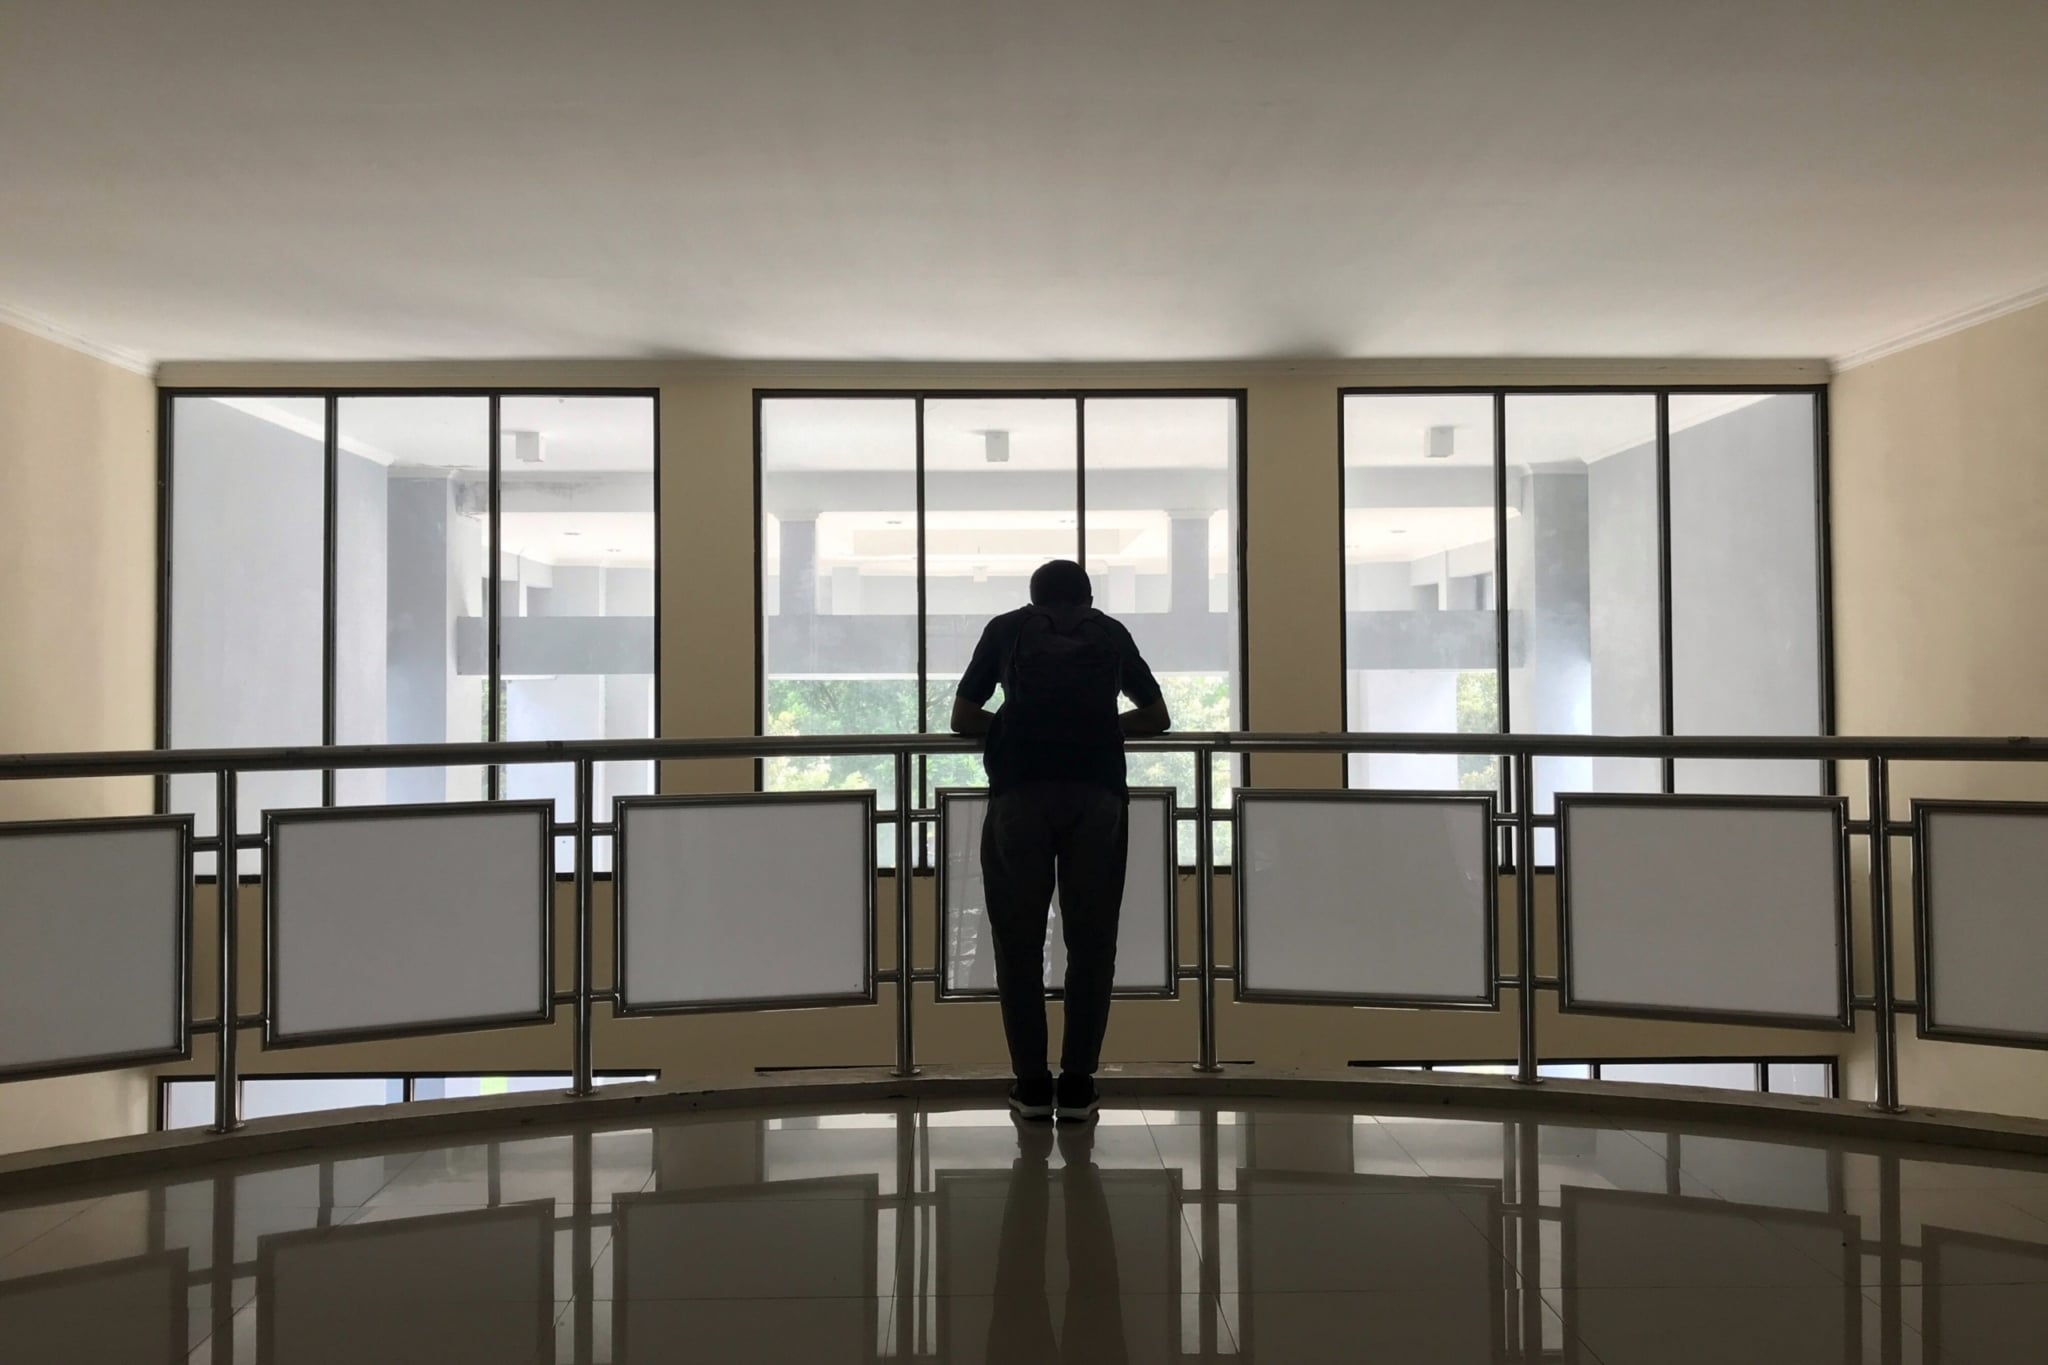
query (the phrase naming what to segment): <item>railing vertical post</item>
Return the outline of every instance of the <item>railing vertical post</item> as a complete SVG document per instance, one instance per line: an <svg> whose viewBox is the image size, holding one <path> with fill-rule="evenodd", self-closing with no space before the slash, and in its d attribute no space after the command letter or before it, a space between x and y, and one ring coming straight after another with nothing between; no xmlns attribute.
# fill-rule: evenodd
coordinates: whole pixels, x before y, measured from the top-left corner
<svg viewBox="0 0 2048 1365"><path fill-rule="evenodd" d="M1526 753L1514 757L1516 892L1518 936L1518 966L1517 977L1519 1021L1516 1082L1533 1085L1540 1079L1536 1027L1536 993L1537 989L1534 884L1535 860L1535 830L1534 759Z"/></svg>
<svg viewBox="0 0 2048 1365"><path fill-rule="evenodd" d="M1194 751L1195 769L1194 787L1196 852L1197 978L1198 1059L1195 1070L1207 1073L1218 1072L1215 1013L1214 854L1213 845L1213 750L1198 748Z"/></svg>
<svg viewBox="0 0 2048 1365"><path fill-rule="evenodd" d="M237 780L233 769L223 769L217 776L217 826L220 836L216 864L218 951L218 970L214 1132L226 1133L241 1126L238 1061L239 876Z"/></svg>
<svg viewBox="0 0 2048 1365"><path fill-rule="evenodd" d="M1891 839L1889 773L1887 760L1881 757L1868 760L1868 792L1870 827L1870 860L1869 887L1874 975L1875 1087L1874 1108L1883 1112L1898 1112L1897 1021L1893 935L1890 889Z"/></svg>
<svg viewBox="0 0 2048 1365"><path fill-rule="evenodd" d="M584 1096L594 1093L594 1075L592 1034L593 990L592 984L593 930L592 895L594 851L593 825L594 787L594 763L587 759L576 762L574 786L575 928L574 964L575 978L574 1058L571 1095Z"/></svg>
<svg viewBox="0 0 2048 1365"><path fill-rule="evenodd" d="M895 861L896 919L897 1060L894 1074L900 1077L915 1075L912 997L914 988L913 971L912 847L913 839L912 804L912 758L907 748L895 752L895 786L897 815Z"/></svg>

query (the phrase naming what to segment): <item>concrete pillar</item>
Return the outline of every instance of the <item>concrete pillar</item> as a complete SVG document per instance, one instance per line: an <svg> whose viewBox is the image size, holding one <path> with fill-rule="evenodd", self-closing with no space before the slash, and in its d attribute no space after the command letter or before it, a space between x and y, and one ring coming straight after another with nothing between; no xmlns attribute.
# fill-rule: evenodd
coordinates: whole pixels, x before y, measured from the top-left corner
<svg viewBox="0 0 2048 1365"><path fill-rule="evenodd" d="M1209 511L1178 512L1171 513L1170 568L1170 609L1174 614L1207 612L1209 600Z"/></svg>
<svg viewBox="0 0 2048 1365"><path fill-rule="evenodd" d="M855 615L863 613L863 578L857 566L846 565L833 568L830 574L830 613L837 615Z"/></svg>
<svg viewBox="0 0 2048 1365"><path fill-rule="evenodd" d="M815 520L785 518L780 521L780 611L785 616L813 616L817 609L817 557L816 544L817 528Z"/></svg>
<svg viewBox="0 0 2048 1365"><path fill-rule="evenodd" d="M391 744L432 743L446 741L450 684L455 672L449 586L451 525L456 515L448 479L393 477L389 483L386 597L387 642L386 735ZM393 769L385 778L389 798L397 803L446 800L445 774L438 768Z"/></svg>
<svg viewBox="0 0 2048 1365"><path fill-rule="evenodd" d="M1570 465L1555 470L1532 470L1523 481L1521 496L1523 535L1534 537L1517 563L1524 581L1511 585L1512 606L1522 615L1518 627L1525 644L1519 664L1521 686L1512 701L1514 729L1525 733L1585 733L1591 726L1591 610L1589 557L1588 480L1584 466ZM1557 759L1538 762L1539 793L1587 789L1591 783L1590 759Z"/></svg>
<svg viewBox="0 0 2048 1365"><path fill-rule="evenodd" d="M1138 610L1137 568L1129 563L1107 566L1096 585L1099 606L1111 614L1130 614Z"/></svg>

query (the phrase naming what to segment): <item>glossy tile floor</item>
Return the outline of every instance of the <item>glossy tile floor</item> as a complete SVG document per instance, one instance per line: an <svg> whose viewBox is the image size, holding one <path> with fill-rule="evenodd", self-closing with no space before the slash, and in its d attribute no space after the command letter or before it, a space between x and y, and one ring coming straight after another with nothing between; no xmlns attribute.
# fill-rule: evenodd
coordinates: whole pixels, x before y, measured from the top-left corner
<svg viewBox="0 0 2048 1365"><path fill-rule="evenodd" d="M936 1108L676 1117L657 1126L335 1153L333 1159L207 1170L162 1184L86 1190L0 1205L0 1358L14 1365L54 1362L288 1362L1011 1361L1534 1362L2022 1362L2048 1359L2048 1165L1924 1148L1833 1147L1737 1129L1675 1132L1458 1111L1452 1116L1275 1106L1108 1111L1094 1130L1015 1125L1001 1109Z"/></svg>

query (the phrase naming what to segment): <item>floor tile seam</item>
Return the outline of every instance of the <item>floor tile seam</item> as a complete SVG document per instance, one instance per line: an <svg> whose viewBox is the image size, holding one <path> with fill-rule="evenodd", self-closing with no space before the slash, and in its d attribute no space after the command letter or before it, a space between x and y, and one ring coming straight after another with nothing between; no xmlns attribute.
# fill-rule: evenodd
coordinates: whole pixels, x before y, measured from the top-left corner
<svg viewBox="0 0 2048 1365"><path fill-rule="evenodd" d="M862 1293L710 1294L682 1295L658 1294L621 1295L617 1294L598 1294L590 1301L602 1303L802 1303L892 1303L906 1296L894 1292L878 1290L873 1294ZM935 1294L917 1297L916 1301L996 1296L990 1295ZM581 1301L573 1296L567 1302Z"/></svg>
<svg viewBox="0 0 2048 1365"><path fill-rule="evenodd" d="M0 1256L0 1273L4 1273L9 1262L22 1255L46 1238L103 1204L108 1196L101 1196L90 1201L79 1208Z"/></svg>
<svg viewBox="0 0 2048 1365"><path fill-rule="evenodd" d="M1211 1298L1205 1290L1119 1290L1113 1293L1097 1292L1084 1292L1077 1294L1071 1290L1049 1290L1042 1293L1046 1299L1096 1301L1109 1299L1155 1301ZM915 1303L930 1303L961 1300L980 1300L1021 1298L1030 1299L1039 1296L1031 1291L1002 1292L1001 1291L920 1294L912 1297Z"/></svg>
<svg viewBox="0 0 2048 1365"><path fill-rule="evenodd" d="M1576 1345L1581 1356L1592 1365L1605 1365L1604 1361L1581 1334L1575 1333L1564 1313L1561 1301L1555 1303L1552 1298L1553 1292L1561 1298L1564 1291L1561 1287L1555 1290L1539 1289L1538 1296L1544 1307L1560 1324L1560 1339L1568 1345Z"/></svg>
<svg viewBox="0 0 2048 1365"><path fill-rule="evenodd" d="M1996 1189L1980 1191L1987 1194L1997 1203L2005 1207L2016 1211L2030 1222L2037 1225L2040 1236L2044 1242L2048 1242L2048 1217L2027 1206L2018 1203Z"/></svg>
<svg viewBox="0 0 2048 1365"><path fill-rule="evenodd" d="M252 1297L249 1302L245 1303L223 1318L215 1319L208 1333L192 1347L187 1356L188 1360L208 1346L225 1332L232 1334L234 1321L246 1312L253 1317L256 1306L256 1299Z"/></svg>
<svg viewBox="0 0 2048 1365"><path fill-rule="evenodd" d="M1683 1147L1681 1142L1681 1157L1677 1165L1681 1183L1689 1180L1712 1197L1727 1202L1733 1202L1713 1184L1687 1168L1682 1156ZM1634 1140L1659 1161L1665 1164L1668 1170L1670 1163L1668 1154L1650 1145L1640 1130L1625 1128L1615 1129ZM1681 1196L1687 1192L1681 1188Z"/></svg>

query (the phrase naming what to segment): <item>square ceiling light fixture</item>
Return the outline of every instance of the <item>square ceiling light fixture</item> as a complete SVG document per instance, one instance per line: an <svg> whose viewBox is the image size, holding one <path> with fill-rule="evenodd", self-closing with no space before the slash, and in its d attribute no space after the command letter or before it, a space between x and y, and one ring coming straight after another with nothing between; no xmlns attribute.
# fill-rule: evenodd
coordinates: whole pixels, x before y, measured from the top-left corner
<svg viewBox="0 0 2048 1365"><path fill-rule="evenodd" d="M1455 434L1457 428L1453 425L1434 425L1427 428L1424 454L1427 459L1438 460L1451 458L1455 452Z"/></svg>
<svg viewBox="0 0 2048 1365"><path fill-rule="evenodd" d="M994 464L1008 463L1010 459L1010 431L1003 429L982 429L977 432L984 439L984 458L987 463Z"/></svg>

